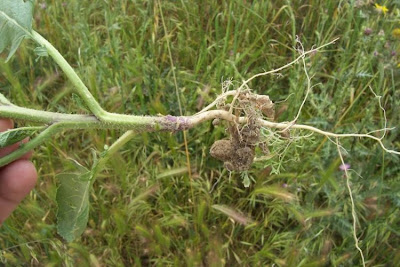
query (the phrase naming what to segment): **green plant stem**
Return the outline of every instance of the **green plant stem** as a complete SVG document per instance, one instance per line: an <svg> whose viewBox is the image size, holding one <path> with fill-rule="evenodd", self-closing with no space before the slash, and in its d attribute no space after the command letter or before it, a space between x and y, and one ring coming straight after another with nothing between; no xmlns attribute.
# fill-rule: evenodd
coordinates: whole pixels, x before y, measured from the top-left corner
<svg viewBox="0 0 400 267"><path fill-rule="evenodd" d="M62 122L63 128L68 129L121 129L143 131L179 131L189 129L205 121L218 118L230 121L236 121L236 117L228 112L220 110L214 110L205 112L191 116L173 116L169 115L163 116L142 116L119 114L109 113L105 116L108 120L100 120L93 115L88 115L68 114L45 111L37 110L21 107L11 104L0 104L0 117L27 121L48 124L48 125Z"/></svg>
<svg viewBox="0 0 400 267"><path fill-rule="evenodd" d="M107 112L104 110L102 108L76 73L70 65L54 46L38 33L36 31L32 31L31 37L40 45L46 48L47 52L51 56L64 72L71 82L74 84L76 93L81 97L88 107L93 113L97 118L102 118Z"/></svg>
<svg viewBox="0 0 400 267"><path fill-rule="evenodd" d="M0 158L0 167L4 166L21 157L25 154L32 150L34 148L40 145L52 136L59 132L64 128L61 127L62 123L58 124L54 124L48 127L37 136L28 142L24 144L21 143L20 147L16 150L9 154L5 156Z"/></svg>
<svg viewBox="0 0 400 267"><path fill-rule="evenodd" d="M106 154L102 159L103 159L106 161L108 160L110 156L111 156L120 149L135 136L136 132L132 130L130 130L126 132L120 137L107 149L107 153Z"/></svg>
<svg viewBox="0 0 400 267"><path fill-rule="evenodd" d="M113 143L106 151L105 155L99 159L99 160L96 165L94 170L94 174L92 176L93 178L91 182L93 184L98 173L102 171L104 169L105 165L112 155L113 155L135 136L136 132L134 130L130 130L126 132Z"/></svg>
<svg viewBox="0 0 400 267"><path fill-rule="evenodd" d="M52 112L36 110L17 106L13 105L0 105L0 117L26 121L34 122L38 123L51 124L59 122L70 122L69 126L76 128L81 128L82 126L86 126L83 128L96 128L100 126L99 120L95 116L89 115L85 115L67 114Z"/></svg>
<svg viewBox="0 0 400 267"><path fill-rule="evenodd" d="M112 115L112 121L101 121L93 115L87 115L67 114L43 111L20 107L0 99L0 117L27 121L39 123L43 123L49 125L46 129L33 139L8 155L0 159L0 167L5 165L17 159L26 153L38 146L51 137L61 131L69 129L124 129L131 130L126 133L106 152L112 154L131 138L134 133L144 132L165 131L180 131L189 129L207 120L215 118L219 118L232 121L237 118L225 111L210 111L200 114L192 116L180 116L176 117L171 115L154 117L148 116Z"/></svg>
<svg viewBox="0 0 400 267"><path fill-rule="evenodd" d="M21 107L11 104L0 104L0 117L40 123L51 124L60 122L69 123L65 124L66 128L79 129L112 129L121 128L126 129L149 130L156 127L157 121L162 117L139 116L119 114L109 113L105 116L107 120L99 120L95 115L88 115L68 114L37 110Z"/></svg>
<svg viewBox="0 0 400 267"><path fill-rule="evenodd" d="M97 119L103 122L112 124L116 124L127 127L131 128L135 128L136 125L139 128L145 127L153 122L151 118L143 116L126 115L113 113L108 112L103 109L95 99L88 89L70 65L54 46L38 33L36 31L32 31L31 37L41 46L45 47L48 53L60 67L64 72L70 81L74 84L75 88L75 92L79 95Z"/></svg>
<svg viewBox="0 0 400 267"><path fill-rule="evenodd" d="M71 122L59 122L51 125L44 130L37 136L28 142L24 144L21 143L20 147L16 150L5 156L0 158L0 167L6 165L19 158L44 142L56 134L71 126ZM97 167L97 171L101 171L108 159L134 136L135 131L129 130L120 137L107 151L105 156L99 160Z"/></svg>

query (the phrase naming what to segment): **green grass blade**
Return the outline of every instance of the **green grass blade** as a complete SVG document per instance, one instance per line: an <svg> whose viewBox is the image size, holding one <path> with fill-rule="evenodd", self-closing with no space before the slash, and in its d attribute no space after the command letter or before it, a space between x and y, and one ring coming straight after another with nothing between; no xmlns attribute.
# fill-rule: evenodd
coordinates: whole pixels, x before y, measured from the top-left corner
<svg viewBox="0 0 400 267"><path fill-rule="evenodd" d="M236 210L225 205L220 205L214 204L216 205L212 205L212 208L226 215L232 219L240 224L245 225L247 225L253 223L254 221L250 218L244 215L243 213L239 212Z"/></svg>

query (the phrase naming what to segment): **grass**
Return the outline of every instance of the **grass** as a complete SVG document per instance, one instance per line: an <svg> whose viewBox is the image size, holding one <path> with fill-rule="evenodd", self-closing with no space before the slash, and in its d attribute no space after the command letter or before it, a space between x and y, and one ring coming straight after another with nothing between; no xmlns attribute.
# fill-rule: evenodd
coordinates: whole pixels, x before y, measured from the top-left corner
<svg viewBox="0 0 400 267"><path fill-rule="evenodd" d="M361 261L352 236L351 205L335 144L317 135L288 144L277 143L270 146L271 151L280 155L256 163L247 174L253 181L247 189L242 184L243 174L226 172L221 164L209 156L208 151L214 141L225 136L224 129L205 123L187 133L192 179L188 175L183 134L157 133L138 135L113 158L98 179L92 193L89 225L82 238L72 243L64 243L56 233L56 175L71 168L70 157L89 167L93 161L93 151L102 151L105 143L109 145L123 133L116 131L66 132L35 151L34 160L41 178L36 188L0 229L0 263L12 266L133 266L173 265L201 266L242 265L247 266L359 266ZM352 1L290 1L160 1L168 35L165 34L157 1L62 1L48 0L36 5L34 27L56 46L78 72L100 103L109 111L131 114L180 114L167 44L171 46L178 87L184 114L193 114L210 102L221 92L221 81L232 78L235 85L257 73L284 65L299 55L294 47L298 35L306 49L324 44L339 36L337 43L305 59L314 86L298 122L337 132L366 132L383 127L383 113L369 87L381 96L390 127L399 126L399 40L390 33L399 25L398 1L380 1L390 9L386 15L377 12L373 5L358 6ZM368 266L390 266L400 261L400 194L399 158L383 152L377 144L369 140L347 139L341 141L347 152L344 160L351 165L351 183L358 219L357 233ZM54 111L85 113L71 97L72 87L51 59L41 58L36 62L32 43L26 40L16 56L7 64L0 61L0 89L16 104ZM303 68L299 64L277 75L256 79L249 85L258 93L268 94L274 101L288 100L277 105L280 122L294 118L304 96L307 83ZM388 133L385 144L399 150L399 128Z"/></svg>

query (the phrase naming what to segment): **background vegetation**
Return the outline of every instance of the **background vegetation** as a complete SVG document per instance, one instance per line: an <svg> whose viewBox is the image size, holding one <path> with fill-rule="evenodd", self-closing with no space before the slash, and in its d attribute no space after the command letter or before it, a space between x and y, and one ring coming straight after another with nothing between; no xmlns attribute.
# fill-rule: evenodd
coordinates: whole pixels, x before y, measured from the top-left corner
<svg viewBox="0 0 400 267"><path fill-rule="evenodd" d="M56 234L55 206L56 175L70 168L69 157L89 167L93 160L93 151L102 151L105 143L109 145L122 133L118 131L68 131L35 151L34 160L41 179L36 188L0 230L0 262L7 265L84 266L178 265L197 266L243 265L308 266L356 266L361 264L352 235L351 205L335 144L317 135L291 142L271 144L272 159L257 162L247 174L228 173L220 163L209 156L208 151L213 142L225 136L223 127L215 127L209 122L187 133L191 172L189 176L182 133L162 133L140 134L109 162L107 170L98 178L91 196L90 218L87 230L79 241L67 244ZM221 81L232 78L235 85L254 74L284 65L299 55L295 48L297 34L307 50L341 37L335 44L307 58L307 65L314 87L298 122L337 132L367 132L383 127L384 115L369 87L382 97L389 127L399 126L400 117L399 63L400 1L369 1L278 0L268 1L187 1L160 1L167 31L165 32L158 1L111 0L97 1L65 1L47 0L36 3L34 28L52 42L75 68L98 100L108 111L131 114L180 114L167 45L169 41L184 115L194 114L221 92ZM385 153L371 140L343 139L342 144L348 150L344 160L351 165L351 180L359 222L358 235L368 266L395 266L400 260L400 171L399 157ZM84 112L71 96L71 85L51 59L34 57L34 43L26 41L9 63L0 62L0 91L16 104L53 111ZM267 94L275 101L289 100L277 104L278 121L290 120L295 116L305 93L307 77L299 64L277 75L256 79L250 85L257 93ZM400 150L399 127L388 134L385 143L390 147ZM249 188L242 186L245 177L253 179Z"/></svg>

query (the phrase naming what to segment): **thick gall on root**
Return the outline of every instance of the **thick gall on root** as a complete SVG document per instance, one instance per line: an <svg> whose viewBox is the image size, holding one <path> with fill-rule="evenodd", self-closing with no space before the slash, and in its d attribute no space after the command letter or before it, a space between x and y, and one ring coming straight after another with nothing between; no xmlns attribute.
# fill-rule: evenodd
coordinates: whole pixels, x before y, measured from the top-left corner
<svg viewBox="0 0 400 267"><path fill-rule="evenodd" d="M258 121L264 117L264 116L272 120L274 116L274 105L268 96L259 95L251 93L248 89L238 94L230 104L225 103L226 99L217 106L224 110L231 110L234 115L238 117L243 116L247 116L247 123L241 125L237 123L229 122L227 129L227 131L231 137L229 139L217 140L212 146L210 150L211 156L224 162L225 168L230 171L245 171L249 169L254 160L256 146L260 146L263 152L268 151L265 143L260 142L260 130L261 126ZM237 97L237 101L235 104L234 102Z"/></svg>

